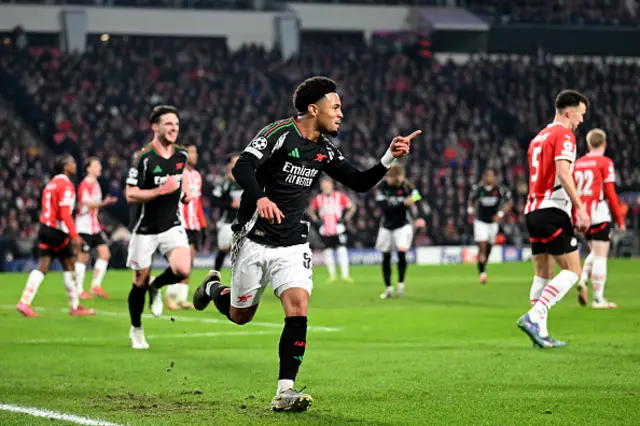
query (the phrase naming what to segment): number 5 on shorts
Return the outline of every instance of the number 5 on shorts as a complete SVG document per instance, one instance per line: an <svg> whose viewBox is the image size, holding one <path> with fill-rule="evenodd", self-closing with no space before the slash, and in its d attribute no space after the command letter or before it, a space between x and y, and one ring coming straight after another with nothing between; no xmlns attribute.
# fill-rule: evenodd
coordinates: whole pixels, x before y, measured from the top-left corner
<svg viewBox="0 0 640 426"><path fill-rule="evenodd" d="M304 253L303 256L304 260L303 261L303 266L307 269L311 269L311 262L312 260L308 253Z"/></svg>

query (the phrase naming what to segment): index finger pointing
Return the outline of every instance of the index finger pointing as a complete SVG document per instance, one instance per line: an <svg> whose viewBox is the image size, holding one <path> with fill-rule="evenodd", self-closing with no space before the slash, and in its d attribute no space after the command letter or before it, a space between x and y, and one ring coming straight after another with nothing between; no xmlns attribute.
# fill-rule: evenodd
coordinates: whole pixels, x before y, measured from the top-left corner
<svg viewBox="0 0 640 426"><path fill-rule="evenodd" d="M420 130L416 130L408 136L405 137L405 139L410 141L412 139L416 136L422 133L422 131Z"/></svg>

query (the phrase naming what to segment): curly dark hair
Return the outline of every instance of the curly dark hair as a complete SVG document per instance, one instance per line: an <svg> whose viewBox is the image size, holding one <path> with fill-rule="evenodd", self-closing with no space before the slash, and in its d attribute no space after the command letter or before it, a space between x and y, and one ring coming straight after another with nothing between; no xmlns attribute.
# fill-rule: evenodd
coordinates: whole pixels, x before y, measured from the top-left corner
<svg viewBox="0 0 640 426"><path fill-rule="evenodd" d="M297 111L302 114L306 113L310 105L318 101L327 94L330 93L336 92L337 88L337 83L328 77L316 76L307 79L300 84L296 89L293 95L293 104Z"/></svg>
<svg viewBox="0 0 640 426"><path fill-rule="evenodd" d="M57 174L62 174L64 171L64 169L67 164L68 163L73 160L73 159L72 155L71 155L67 153L56 156L54 160L54 172Z"/></svg>

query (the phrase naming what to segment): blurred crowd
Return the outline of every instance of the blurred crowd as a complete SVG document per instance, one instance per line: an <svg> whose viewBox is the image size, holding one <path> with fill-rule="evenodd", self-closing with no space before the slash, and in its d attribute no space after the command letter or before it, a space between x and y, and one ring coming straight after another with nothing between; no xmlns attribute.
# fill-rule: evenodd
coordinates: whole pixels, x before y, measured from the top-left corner
<svg viewBox="0 0 640 426"><path fill-rule="evenodd" d="M242 150L259 129L271 121L295 114L290 97L297 83L310 75L327 75L337 80L344 105L345 119L336 143L357 166L369 167L382 156L393 136L422 128L423 134L413 142L411 157L404 161L408 178L423 193L431 209L427 230L416 235L416 244L472 244L472 229L465 209L469 190L487 166L495 167L513 193L516 206L501 225L505 243L524 244L527 238L522 215L527 189L526 149L531 137L553 118L553 97L562 87L583 90L591 101L585 124L576 134L584 154L584 136L591 127L602 127L610 135L608 153L615 161L620 189L640 190L640 122L636 112L639 108L640 72L638 65L594 62L555 64L551 60L475 57L464 63L440 62L424 58L409 49L384 50L366 45L361 38L325 35L304 37L300 55L284 61L277 52L251 46L230 52L222 40L174 38L112 37L107 41L92 37L84 54L61 54L58 50L42 48L11 49L0 52L0 67L8 81L16 82L13 95L40 110L38 128L42 139L51 141L53 151L62 146L81 159L91 155L103 159L103 191L121 199L109 212L117 219L125 223L129 213L123 198L124 179L133 153L152 137L147 117L152 105L168 103L181 108L181 144L195 144L201 153L198 168L204 176L205 211L210 223L208 245L214 246L215 222L219 213L211 201L211 189L225 174L225 161L229 152ZM45 184L50 168L22 123L5 114L0 117L0 232L32 237L37 221L39 189ZM372 247L375 240L380 213L372 194L349 193L358 206L358 213L348 226L351 246ZM630 199L630 215L638 214L637 200Z"/></svg>

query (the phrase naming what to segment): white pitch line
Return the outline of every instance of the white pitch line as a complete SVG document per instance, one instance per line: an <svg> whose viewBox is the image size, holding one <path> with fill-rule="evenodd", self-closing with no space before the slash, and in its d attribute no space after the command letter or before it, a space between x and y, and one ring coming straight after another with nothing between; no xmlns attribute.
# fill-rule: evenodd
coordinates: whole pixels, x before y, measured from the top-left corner
<svg viewBox="0 0 640 426"><path fill-rule="evenodd" d="M163 339L191 338L198 337L209 337L232 336L265 335L278 333L265 331L239 331L237 332L213 332L191 333L156 335L145 336L149 340ZM104 338L79 337L75 338L51 339L31 339L18 341L17 343L28 344L59 344L68 343L91 342L119 341L123 338Z"/></svg>
<svg viewBox="0 0 640 426"><path fill-rule="evenodd" d="M204 317L191 317L175 315L156 317L150 314L143 314L142 317L146 319L159 319L168 320L172 318L178 321L208 323L215 324L232 325L232 323L226 320ZM331 332L336 332L341 331L342 328L310 325L306 328L310 331ZM278 323L252 321L248 324L259 327L277 328L281 329L284 324ZM121 312L104 311L97 307L97 316L106 316L129 317L129 313ZM16 310L14 305L0 305L0 308ZM42 311L53 310L56 308L38 307L37 306L36 311ZM61 307L60 312L68 312L68 309L62 308Z"/></svg>
<svg viewBox="0 0 640 426"><path fill-rule="evenodd" d="M93 419L59 412L43 409L28 407L23 407L11 404L0 404L0 410L4 411L8 411L16 413L21 413L33 416L65 421L81 425L98 426L125 426L123 425L98 419Z"/></svg>

